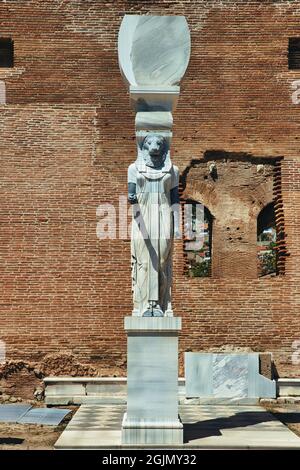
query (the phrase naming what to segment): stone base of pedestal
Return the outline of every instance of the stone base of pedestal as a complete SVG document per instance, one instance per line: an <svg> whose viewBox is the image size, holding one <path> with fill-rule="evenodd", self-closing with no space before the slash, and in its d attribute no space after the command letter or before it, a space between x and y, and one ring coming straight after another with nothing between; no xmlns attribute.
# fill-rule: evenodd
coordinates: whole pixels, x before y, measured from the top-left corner
<svg viewBox="0 0 300 470"><path fill-rule="evenodd" d="M138 445L183 445L183 426L179 419L173 422L169 422L165 421L159 422L150 421L146 422L142 420L128 421L127 417L127 413L125 413L123 418L122 427L122 445L129 445L133 446Z"/></svg>
<svg viewBox="0 0 300 470"><path fill-rule="evenodd" d="M125 328L128 338L127 371L128 394L127 401L127 412L124 416L122 427L122 445L183 445L183 428L178 416L178 334L181 328L181 318L177 317L125 317Z"/></svg>

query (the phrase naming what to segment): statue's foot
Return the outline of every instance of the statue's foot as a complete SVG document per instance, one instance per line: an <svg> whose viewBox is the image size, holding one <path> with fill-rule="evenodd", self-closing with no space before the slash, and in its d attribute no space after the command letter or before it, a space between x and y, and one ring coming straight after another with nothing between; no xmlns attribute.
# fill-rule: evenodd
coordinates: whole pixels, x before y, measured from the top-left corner
<svg viewBox="0 0 300 470"><path fill-rule="evenodd" d="M152 316L152 311L148 309L146 310L145 310L142 316L145 317L152 317L153 315Z"/></svg>
<svg viewBox="0 0 300 470"><path fill-rule="evenodd" d="M164 315L163 311L159 308L154 308L153 311L153 317L163 317Z"/></svg>

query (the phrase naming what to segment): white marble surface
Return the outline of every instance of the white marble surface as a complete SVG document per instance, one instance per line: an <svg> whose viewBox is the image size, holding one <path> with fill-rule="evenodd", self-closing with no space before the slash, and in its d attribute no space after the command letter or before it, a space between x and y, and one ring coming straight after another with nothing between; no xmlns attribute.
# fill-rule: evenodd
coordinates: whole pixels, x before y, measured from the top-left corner
<svg viewBox="0 0 300 470"><path fill-rule="evenodd" d="M127 316L124 320L124 326L125 330L129 333L137 332L143 332L150 333L150 331L159 333L164 331L169 332L176 332L181 330L181 317L135 317Z"/></svg>
<svg viewBox="0 0 300 470"><path fill-rule="evenodd" d="M290 396L299 397L300 395L300 378L279 378L278 381L278 388L279 396Z"/></svg>
<svg viewBox="0 0 300 470"><path fill-rule="evenodd" d="M156 421L176 421L178 416L178 324L180 319L173 317L152 318L142 317L127 317L125 321L130 318L133 326L129 329L127 324L128 344L127 373L128 399L127 421L146 420L151 422ZM137 330L137 323L141 323L141 329ZM146 329L145 324L150 324L150 329ZM171 325L168 331L167 324ZM156 330L152 329L156 325Z"/></svg>
<svg viewBox="0 0 300 470"><path fill-rule="evenodd" d="M135 123L136 130L171 130L173 123L173 118L171 112L155 111L153 112L139 112L136 114Z"/></svg>
<svg viewBox="0 0 300 470"><path fill-rule="evenodd" d="M118 49L120 69L128 84L136 86L139 85L145 86L154 85L178 85L186 70L190 56L190 48L191 46L189 29L185 17L181 16L162 16L140 15L125 15L120 28L118 42Z"/></svg>
<svg viewBox="0 0 300 470"><path fill-rule="evenodd" d="M158 421L142 420L138 419L134 420L128 420L127 413L125 413L122 424L122 445L126 446L153 445L183 445L183 426L177 417L173 422L164 420Z"/></svg>
<svg viewBox="0 0 300 470"><path fill-rule="evenodd" d="M145 444L177 444L183 441L182 426L178 418L178 333L181 327L181 319L177 317L125 317L125 327L128 336L127 361L127 384L128 388L127 403L127 413L123 420L122 440L123 444L141 445Z"/></svg>
<svg viewBox="0 0 300 470"><path fill-rule="evenodd" d="M180 90L179 86L163 86L150 87L146 86L142 87L138 87L130 86L130 94L131 104L136 111L137 112L151 112L156 111L169 112L175 110L178 102Z"/></svg>
<svg viewBox="0 0 300 470"><path fill-rule="evenodd" d="M228 405L222 406L200 405L180 405L180 414L184 425L185 439L184 444L164 445L168 448L173 447L184 449L251 449L300 449L300 439L286 426L261 406L246 406ZM121 434L122 420L126 406L92 406L82 405L55 444L55 449L95 449L122 448ZM162 448L162 444L150 445L146 447Z"/></svg>
<svg viewBox="0 0 300 470"><path fill-rule="evenodd" d="M140 316L173 316L171 301L172 267L172 261L175 219L172 198L172 190L178 190L179 180L179 169L171 164L168 139L160 132L148 132L139 144L137 160L128 167L128 175L129 199L132 204L132 210L133 214L131 232L131 265L133 304L133 315Z"/></svg>
<svg viewBox="0 0 300 470"><path fill-rule="evenodd" d="M75 383L65 384L58 383L56 384L48 384L46 388L46 396L65 395L80 395L85 394L85 387L84 385L79 383Z"/></svg>
<svg viewBox="0 0 300 470"><path fill-rule="evenodd" d="M190 397L211 398L223 400L226 398L234 399L251 398L271 398L276 397L276 382L265 377L259 374L259 357L258 353L244 353L239 354L229 353L206 353L186 352L185 357L186 396Z"/></svg>
<svg viewBox="0 0 300 470"><path fill-rule="evenodd" d="M58 405L92 403L104 404L126 404L127 398L127 377L47 377L44 379L45 387L45 403L51 405ZM178 394L179 401L185 397L185 378L178 378ZM75 384L82 384L84 388L80 388L80 394L69 393L69 386ZM54 385L59 385L60 389L54 388L50 388ZM75 391L71 388L71 392ZM50 390L50 394L48 394L48 390ZM61 394L57 392L61 390Z"/></svg>
<svg viewBox="0 0 300 470"><path fill-rule="evenodd" d="M213 387L213 394L222 398L229 397L238 397L243 398L248 396L248 355L237 356L233 354L228 355L224 354L217 355L213 355L213 361L212 365L213 371L212 383Z"/></svg>
<svg viewBox="0 0 300 470"><path fill-rule="evenodd" d="M50 376L43 379L46 386L49 384L67 384L80 383L87 384L85 383L106 384L116 384L126 382L126 377L104 377L82 376L74 377L66 376Z"/></svg>

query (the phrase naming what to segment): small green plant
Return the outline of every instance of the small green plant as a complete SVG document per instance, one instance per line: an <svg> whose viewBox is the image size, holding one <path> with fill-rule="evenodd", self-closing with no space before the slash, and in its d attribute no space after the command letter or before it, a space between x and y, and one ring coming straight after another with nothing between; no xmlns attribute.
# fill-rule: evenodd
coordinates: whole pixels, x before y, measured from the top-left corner
<svg viewBox="0 0 300 470"><path fill-rule="evenodd" d="M208 277L209 275L209 270L210 262L209 260L205 260L205 261L194 263L193 264L190 268L189 271L190 276L193 277Z"/></svg>
<svg viewBox="0 0 300 470"><path fill-rule="evenodd" d="M275 251L276 244L275 242L271 242L268 247L268 251L264 253L262 253L260 257L261 267L261 274L262 276L274 273L276 273L277 269L277 262L276 249Z"/></svg>

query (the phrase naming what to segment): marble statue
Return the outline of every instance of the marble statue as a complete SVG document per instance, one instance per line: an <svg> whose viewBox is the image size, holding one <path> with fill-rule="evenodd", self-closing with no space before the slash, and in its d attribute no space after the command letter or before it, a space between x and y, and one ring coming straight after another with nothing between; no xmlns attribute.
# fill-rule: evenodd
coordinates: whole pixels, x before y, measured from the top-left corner
<svg viewBox="0 0 300 470"><path fill-rule="evenodd" d="M190 34L186 19L182 16L125 15L120 27L118 45L119 62L121 73L129 89L130 101L135 111L135 124L138 152L137 160L128 168L128 198L133 207L132 237L131 242L133 299L134 303L133 316L156 317L172 317L171 294L173 238L180 233L179 224L178 170L170 161L170 149L172 137L173 115L180 93L180 82L188 65L190 54Z"/></svg>
<svg viewBox="0 0 300 470"><path fill-rule="evenodd" d="M174 228L178 231L178 207L179 200L178 189L179 173L178 168L171 163L168 142L166 138L158 133L151 132L146 135L138 146L138 156L136 162L130 165L128 169L128 200L133 206L133 215L131 240L132 278L134 306L133 314L137 316L148 316L160 317L173 315L171 304L172 259Z"/></svg>
<svg viewBox="0 0 300 470"><path fill-rule="evenodd" d="M180 235L179 200L178 190L179 170L170 161L170 149L172 138L173 116L180 95L180 84L189 62L191 42L187 20L182 16L124 15L119 31L118 50L120 70L129 92L130 101L135 113L135 131L137 146L137 159L128 167L128 199L132 206L133 217L131 235L132 279L134 308L131 316L125 316L124 323L127 339L127 408L122 421L122 444L128 446L183 445L183 425L179 418L178 401L178 335L181 328L181 317L173 315L171 302L172 263L173 239Z"/></svg>
<svg viewBox="0 0 300 470"><path fill-rule="evenodd" d="M189 29L185 17L173 15L163 16L141 15L125 15L119 30L118 52L120 71L129 89L130 101L135 111L135 126L138 149L137 161L130 166L128 172L128 198L133 207L132 239L131 243L133 295L134 303L133 316L156 317L172 317L171 294L173 237L179 229L178 169L172 165L170 158L170 148L172 137L173 118L172 114L176 107L180 91L180 83L189 63L191 43Z"/></svg>

